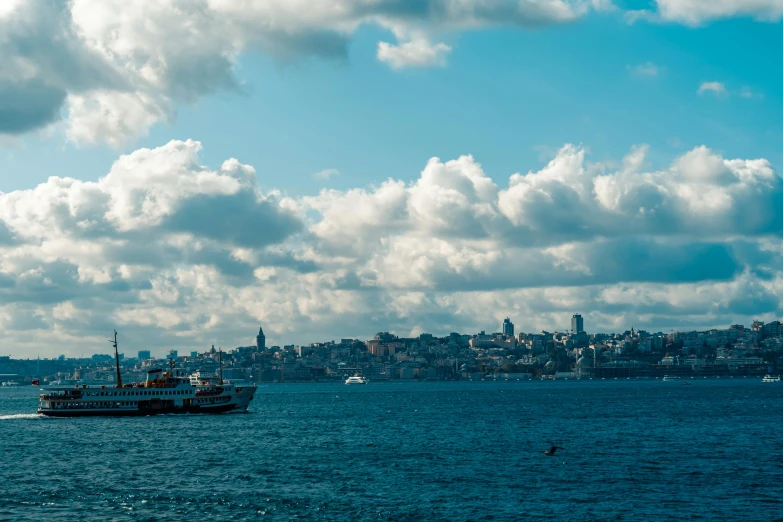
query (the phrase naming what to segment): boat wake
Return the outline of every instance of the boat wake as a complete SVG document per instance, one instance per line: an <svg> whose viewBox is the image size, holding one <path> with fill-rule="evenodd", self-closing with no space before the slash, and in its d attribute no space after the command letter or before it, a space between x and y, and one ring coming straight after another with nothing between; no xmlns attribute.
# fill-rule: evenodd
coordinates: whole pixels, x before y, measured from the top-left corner
<svg viewBox="0 0 783 522"><path fill-rule="evenodd" d="M27 414L20 414L4 415L0 415L0 420L6 420L27 419L31 419L46 418L43 415L35 413L29 413Z"/></svg>

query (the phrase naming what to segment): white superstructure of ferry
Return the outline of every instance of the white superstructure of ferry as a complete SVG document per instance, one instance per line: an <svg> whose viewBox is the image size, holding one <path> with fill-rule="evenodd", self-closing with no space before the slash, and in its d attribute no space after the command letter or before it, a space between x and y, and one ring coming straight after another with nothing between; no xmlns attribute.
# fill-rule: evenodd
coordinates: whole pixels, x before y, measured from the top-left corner
<svg viewBox="0 0 783 522"><path fill-rule="evenodd" d="M367 384L368 380L365 378L357 374L346 379L345 384Z"/></svg>
<svg viewBox="0 0 783 522"><path fill-rule="evenodd" d="M134 416L170 413L218 413L246 411L257 388L252 385L237 386L220 378L213 382L195 385L189 376L182 375L173 368L173 359L168 372L158 369L150 370L144 383L122 384L116 347L116 331L114 344L117 363L117 386L77 384L73 385L56 385L43 387L39 399L38 413L49 416L65 417L80 416Z"/></svg>

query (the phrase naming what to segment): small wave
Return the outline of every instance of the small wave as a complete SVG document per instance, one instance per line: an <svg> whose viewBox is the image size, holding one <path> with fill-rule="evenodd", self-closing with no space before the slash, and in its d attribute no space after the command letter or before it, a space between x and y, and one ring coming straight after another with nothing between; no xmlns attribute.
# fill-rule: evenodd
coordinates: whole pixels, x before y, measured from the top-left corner
<svg viewBox="0 0 783 522"><path fill-rule="evenodd" d="M0 420L6 420L25 419L29 419L46 418L43 415L35 413L29 413L27 414L20 414L4 415L0 415Z"/></svg>

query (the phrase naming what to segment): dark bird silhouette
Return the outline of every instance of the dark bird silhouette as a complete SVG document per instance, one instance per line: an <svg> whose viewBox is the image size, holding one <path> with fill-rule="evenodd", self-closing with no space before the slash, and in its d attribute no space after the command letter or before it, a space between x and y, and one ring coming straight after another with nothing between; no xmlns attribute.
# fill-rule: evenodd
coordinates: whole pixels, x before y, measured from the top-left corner
<svg viewBox="0 0 783 522"><path fill-rule="evenodd" d="M543 453L548 456L555 456L557 450L559 449L564 450L565 448L560 447L556 446L552 446L549 450L544 450Z"/></svg>

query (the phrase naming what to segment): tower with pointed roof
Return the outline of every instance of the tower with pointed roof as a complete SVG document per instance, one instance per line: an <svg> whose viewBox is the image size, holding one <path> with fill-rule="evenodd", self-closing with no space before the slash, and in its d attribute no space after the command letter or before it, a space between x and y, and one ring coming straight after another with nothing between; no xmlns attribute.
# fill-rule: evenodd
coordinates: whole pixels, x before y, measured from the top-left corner
<svg viewBox="0 0 783 522"><path fill-rule="evenodd" d="M261 328L260 326L258 335L256 336L257 346L259 351L264 351L265 349L265 335L262 326Z"/></svg>

